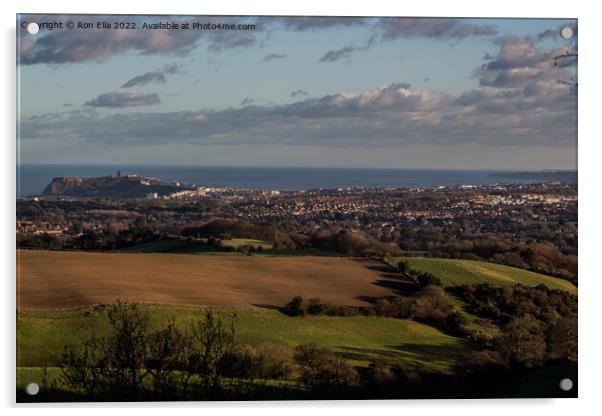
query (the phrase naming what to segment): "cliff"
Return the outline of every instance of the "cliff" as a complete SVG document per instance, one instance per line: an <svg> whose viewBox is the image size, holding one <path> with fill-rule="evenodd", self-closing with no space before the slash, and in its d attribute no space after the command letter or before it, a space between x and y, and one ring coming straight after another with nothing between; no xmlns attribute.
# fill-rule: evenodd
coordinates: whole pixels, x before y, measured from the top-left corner
<svg viewBox="0 0 602 416"><path fill-rule="evenodd" d="M166 183L156 179L130 175L131 176L111 176L91 178L89 177L55 177L43 192L41 196L66 196L82 198L109 198L120 199L143 198L150 193L156 193L160 196L183 190L185 188L174 184Z"/></svg>

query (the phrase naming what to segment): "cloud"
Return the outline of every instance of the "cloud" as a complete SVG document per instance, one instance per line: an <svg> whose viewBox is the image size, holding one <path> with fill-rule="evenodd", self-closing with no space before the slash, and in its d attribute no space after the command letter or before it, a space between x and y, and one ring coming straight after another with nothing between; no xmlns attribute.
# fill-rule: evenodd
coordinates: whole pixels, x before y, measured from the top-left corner
<svg viewBox="0 0 602 416"><path fill-rule="evenodd" d="M270 61L278 59L282 59L287 57L287 55L285 54L269 53L271 54L266 55L263 60L266 61Z"/></svg>
<svg viewBox="0 0 602 416"><path fill-rule="evenodd" d="M214 52L220 52L226 49L245 47L250 47L256 43L255 35L250 32L244 32L229 31L225 32L217 32L213 37L213 39L208 49Z"/></svg>
<svg viewBox="0 0 602 416"><path fill-rule="evenodd" d="M193 48L199 37L199 33L192 31L148 30L56 30L35 38L32 45L26 52L21 54L20 64L27 65L43 63L48 64L59 64L91 61L102 62L113 56L132 51L148 55L161 54L185 54Z"/></svg>
<svg viewBox="0 0 602 416"><path fill-rule="evenodd" d="M241 101L241 106L250 105L252 105L254 102L255 101L251 98L245 98L245 99Z"/></svg>
<svg viewBox="0 0 602 416"><path fill-rule="evenodd" d="M498 148L510 146L574 146L576 137L575 116L575 97L569 86L558 84L555 90L539 90L531 85L514 89L488 87L469 90L457 96L426 89L416 89L405 83L395 83L359 92L347 91L315 98L310 98L284 105L249 105L238 108L216 109L162 113L138 113L80 116L64 115L59 118L28 119L21 122L21 133L24 138L42 137L46 139L68 135L83 141L100 142L122 146L173 143L208 145L252 145L257 144L328 147L333 148L399 147L421 145L459 145L476 144Z"/></svg>
<svg viewBox="0 0 602 416"><path fill-rule="evenodd" d="M576 88L562 81L571 79L573 68L554 67L554 57L564 48L546 48L529 37L506 36L497 39L488 55L474 73L478 86L456 95L412 86L401 81L360 91L343 91L333 94L309 98L303 90L292 91L291 97L300 97L299 101L278 105L274 104L258 105L244 99L240 107L220 109L195 109L173 112L130 112L114 114L101 112L67 112L35 116L24 120L20 123L21 135L24 139L61 140L66 137L85 142L104 143L117 146L138 146L148 144L251 145L258 144L339 148L365 148L440 145L452 146L476 144L498 149L511 146L570 147L576 144ZM115 92L101 95L85 104L89 107L117 108L155 104L160 102L158 95L132 92ZM444 30L438 28L438 33L459 33L455 24Z"/></svg>
<svg viewBox="0 0 602 416"><path fill-rule="evenodd" d="M257 43L253 31L219 30L172 30L162 29L146 30L140 28L144 23L152 24L167 20L182 23L190 21L191 17L181 16L111 16L111 22L134 22L140 29L71 30L63 29L41 32L33 38L25 29L21 29L18 34L21 38L20 47L20 65L77 63L90 61L103 62L115 55L120 55L133 52L145 55L175 55L184 56L199 45L199 40L204 40L209 50L219 52L230 48L247 47ZM77 21L96 23L98 16L68 15L63 16L31 15L21 15L21 18L30 21L69 20L77 17ZM207 23L224 24L239 24L245 19L226 16L222 17L207 17Z"/></svg>
<svg viewBox="0 0 602 416"><path fill-rule="evenodd" d="M155 83L166 83L166 78L163 72L159 71L154 71L150 72L147 72L141 75L136 76L132 78L122 85L121 88L129 88L154 82Z"/></svg>
<svg viewBox="0 0 602 416"><path fill-rule="evenodd" d="M178 72L180 67L175 63L164 65L163 69L159 69L154 71L147 72L141 75L136 76L132 78L123 84L120 88L129 88L150 83L166 83L166 79L165 74L174 74Z"/></svg>
<svg viewBox="0 0 602 416"><path fill-rule="evenodd" d="M265 18L265 22L269 24L279 25L289 30L297 31L322 30L334 27L348 27L365 25L369 19L354 17L327 17L305 16L282 17L284 18L273 17Z"/></svg>
<svg viewBox="0 0 602 416"><path fill-rule="evenodd" d="M349 58L352 52L361 49L354 46L346 46L342 48L337 50L332 50L325 53L317 62L334 62L344 58Z"/></svg>
<svg viewBox="0 0 602 416"><path fill-rule="evenodd" d="M448 40L452 39L459 40L474 36L486 37L497 35L498 31L496 27L492 25L480 25L468 23L463 19L435 18L391 18L387 17L380 19L380 23L375 26L380 32L382 40L394 40L400 38L428 38Z"/></svg>
<svg viewBox="0 0 602 416"><path fill-rule="evenodd" d="M568 24L564 24L555 29L549 29L539 33L536 37L537 41L541 41L545 39L551 39L555 41L565 42L572 43L576 43L578 36L578 27L576 23L570 23ZM570 27L573 31L573 35L571 39L565 39L561 37L560 33L562 28L566 27L566 26Z"/></svg>
<svg viewBox="0 0 602 416"><path fill-rule="evenodd" d="M106 93L100 94L97 98L87 101L85 105L95 107L122 108L125 107L135 107L159 104L161 102L157 93L146 94L135 92L112 92L110 93Z"/></svg>
<svg viewBox="0 0 602 416"><path fill-rule="evenodd" d="M492 25L480 25L468 23L464 20L460 19L438 18L395 18L387 17L377 19L377 23L373 25L372 29L374 33L365 43L364 45L358 46L349 45L335 50L331 50L322 55L318 62L335 62L341 59L347 59L355 52L369 49L378 41L390 41L402 38L429 38L443 40L454 40L458 41L466 38L475 36L482 37L488 37L496 35L498 31L496 27Z"/></svg>
<svg viewBox="0 0 602 416"><path fill-rule="evenodd" d="M231 30L141 30L143 24L153 24L168 20L179 24L199 19L183 16L112 16L111 21L136 23L139 28L135 30L119 29L92 30L62 29L42 32L35 36L29 35L25 29L19 30L20 42L20 65L77 63L93 61L102 62L117 54L136 53L147 55L186 55L201 44L205 44L210 52L222 52L227 49L252 47L259 43L257 37L260 33L267 34L279 29L301 32L360 26L367 26L375 33L364 47L347 47L346 56L353 51L369 48L378 36L380 40L388 41L403 37L413 38L418 37L459 40L472 36L491 36L497 34L497 29L491 25L472 24L460 19L430 18L378 18L297 16L293 17L244 17L216 16L206 17L208 23L237 25L243 23L255 24L259 30L253 31ZM70 20L77 16L21 15L29 21ZM98 17L77 15L78 21L97 23ZM280 58L277 53L272 58ZM333 57L336 51L331 51Z"/></svg>
<svg viewBox="0 0 602 416"><path fill-rule="evenodd" d="M509 88L528 88L532 91L536 88L540 89L540 95L545 90L552 92L561 89L559 82L569 82L573 75L568 71L554 65L556 57L566 53L566 48L551 48L545 49L537 48L533 39L528 37L507 36L497 39L498 53L488 56L488 62L482 65L475 73L480 85L484 87Z"/></svg>
<svg viewBox="0 0 602 416"><path fill-rule="evenodd" d="M290 96L293 97L302 96L306 96L309 94L304 90L301 89L291 92Z"/></svg>

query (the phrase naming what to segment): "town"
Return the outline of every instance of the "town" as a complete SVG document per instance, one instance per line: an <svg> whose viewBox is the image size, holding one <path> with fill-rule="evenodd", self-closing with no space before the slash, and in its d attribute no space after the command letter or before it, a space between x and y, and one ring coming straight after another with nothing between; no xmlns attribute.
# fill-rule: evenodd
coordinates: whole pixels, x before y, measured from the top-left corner
<svg viewBox="0 0 602 416"><path fill-rule="evenodd" d="M477 258L525 268L535 269L572 280L577 277L577 184L554 183L408 188L355 187L298 191L238 189L204 186L180 190L161 196L154 192L138 199L84 198L43 196L17 201L17 241L21 247L36 246L45 238L64 248L77 248L85 232L88 239L92 234L98 242L85 248L114 249L156 240L183 238L188 230L219 220L237 221L273 230L259 233L276 251L333 248L318 237L325 233L351 232L369 238L375 251L382 252L428 255L443 257ZM147 231L144 238L114 238L108 236L123 235L142 228ZM223 230L217 237L232 236L232 230ZM106 245L111 238L122 242ZM233 237L249 237L249 231Z"/></svg>

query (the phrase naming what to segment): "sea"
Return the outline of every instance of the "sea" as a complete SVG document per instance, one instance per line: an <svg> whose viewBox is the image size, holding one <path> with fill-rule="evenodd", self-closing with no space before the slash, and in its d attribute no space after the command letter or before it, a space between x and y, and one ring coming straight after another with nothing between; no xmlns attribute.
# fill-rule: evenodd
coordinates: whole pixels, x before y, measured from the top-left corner
<svg viewBox="0 0 602 416"><path fill-rule="evenodd" d="M498 183L533 183L533 180L525 179L489 177L490 173L495 173L500 171L474 170L395 169L332 168L262 167L210 167L204 166L94 165L22 164L17 167L17 197L21 198L40 195L53 178L71 176L95 177L113 175L119 170L122 175L133 174L159 179L170 182L175 181L198 185L248 189L291 190L327 189L356 186L379 187L422 187L468 185L480 185Z"/></svg>

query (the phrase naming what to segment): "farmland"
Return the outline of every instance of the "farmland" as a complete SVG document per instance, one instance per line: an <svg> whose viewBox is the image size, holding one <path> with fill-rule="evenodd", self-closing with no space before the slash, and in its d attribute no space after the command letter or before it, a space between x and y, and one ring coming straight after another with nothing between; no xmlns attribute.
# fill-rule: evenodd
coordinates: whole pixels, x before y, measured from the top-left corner
<svg viewBox="0 0 602 416"><path fill-rule="evenodd" d="M360 366L365 366L374 361L389 365L398 365L421 368L439 372L447 372L453 363L471 350L470 343L462 339L447 335L436 329L413 321L361 316L349 317L289 317L277 311L255 308L218 308L218 312L226 321L233 320L237 342L253 345L269 343L293 347L300 344L313 341L333 349ZM77 339L93 334L102 335L107 329L106 322L102 320L98 308L86 307L52 311L30 310L19 312L19 327L18 366L23 367L37 367L50 366L58 361L65 345L77 347ZM180 326L188 326L195 316L199 316L199 307L163 305L149 305L153 322L161 322L174 316Z"/></svg>
<svg viewBox="0 0 602 416"><path fill-rule="evenodd" d="M120 300L140 303L149 314L150 330L159 331L171 318L183 331L193 327L208 306L228 325L232 323L236 343L258 351L264 346L278 346L292 354L304 345L318 345L333 352L366 377L377 366L398 371L411 371L430 377L456 377L457 365L464 362L493 338L503 336L504 327L497 322L474 315L468 304L450 290L447 296L441 288L429 286L424 294L412 280L389 266L406 259L412 270L434 273L445 286L485 283L500 286L520 283L530 286L544 285L576 294L576 288L564 280L509 267L484 262L427 258L389 258L387 262L364 258L332 256L244 255L237 253L206 253L168 252L156 252L164 248L154 244L142 252L105 252L18 250L17 386L31 382L46 385L49 378L59 383L49 400L57 400L69 391L58 368L66 348L75 351L82 350L83 340L92 337L110 337L112 332L107 317L107 304ZM299 294L305 299L318 298L330 305L363 307L362 312L343 316L307 313L303 316L289 316L283 306ZM375 300L386 301L403 296L415 306L436 308L436 297L449 300L450 304L443 317L436 321L424 314L423 309L413 309L412 316L381 315ZM281 393L290 398L302 393L295 381L301 374L296 369L281 382ZM454 313L461 315L462 331L455 330L446 323Z"/></svg>
<svg viewBox="0 0 602 416"><path fill-rule="evenodd" d="M269 305L281 306L297 294L307 298L316 297L338 305L363 306L368 305L358 298L364 296L380 297L389 295L393 292L385 286L393 280L379 262L369 260L334 257L313 257L303 256L285 257L263 256L202 256L187 254L155 253L133 254L18 250L19 266L18 275L19 289L18 308L50 309L90 305L121 300L165 304L236 306Z"/></svg>
<svg viewBox="0 0 602 416"><path fill-rule="evenodd" d="M496 286L504 286L520 284L531 286L543 284L550 288L563 290L576 294L578 289L568 281L516 268L503 265L480 261L415 257L404 258L398 257L392 259L390 263L395 264L403 260L407 260L411 268L420 272L428 272L437 276L442 282L444 286L459 286L465 284L479 284L486 283Z"/></svg>

